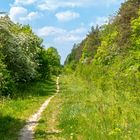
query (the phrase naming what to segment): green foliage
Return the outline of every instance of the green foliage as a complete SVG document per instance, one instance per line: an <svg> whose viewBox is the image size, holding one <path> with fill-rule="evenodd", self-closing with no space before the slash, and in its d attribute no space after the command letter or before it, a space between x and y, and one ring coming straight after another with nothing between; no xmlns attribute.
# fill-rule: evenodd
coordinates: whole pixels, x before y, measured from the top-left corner
<svg viewBox="0 0 140 140"><path fill-rule="evenodd" d="M19 82L26 82L36 78L36 63L34 60L35 54L36 52L34 48L35 47L33 43L32 42L36 39L32 37L34 36L33 34L28 27L29 33L24 33L24 26L22 27L21 25L17 25L13 23L7 18L2 18L1 21L2 24L1 29L2 33L0 37L1 38L1 42L0 42L2 47L1 50L2 54L5 56L4 61L4 62L7 66L7 68L10 72L12 76L14 81ZM32 54L31 52L32 49ZM28 49L29 48L31 49Z"/></svg>
<svg viewBox="0 0 140 140"><path fill-rule="evenodd" d="M38 57L39 63L38 71L40 74L40 78L43 79L49 79L51 75L50 69L48 56L47 55L47 51L44 49L40 49L42 50L38 53Z"/></svg>
<svg viewBox="0 0 140 140"><path fill-rule="evenodd" d="M98 25L94 30L94 27L91 28L91 32L89 32L88 36L87 34L87 39L85 41L84 48L83 46L81 61L85 63L90 63L94 57L97 51L97 49L101 42L100 39L100 31Z"/></svg>
<svg viewBox="0 0 140 140"><path fill-rule="evenodd" d="M13 80L12 82L11 77L8 70L6 69L6 65L4 64L2 60L3 60L2 54L0 52L0 96L4 94L9 95L12 91L14 89L13 84Z"/></svg>
<svg viewBox="0 0 140 140"><path fill-rule="evenodd" d="M140 104L139 100L140 86L140 11L140 0L127 0L121 7L117 15L108 24L101 27L98 32L100 42L97 46L96 49L92 48L92 52L89 48L92 46L90 43L91 42L96 44L96 39L92 36L87 36L84 40L84 47L80 45L82 52L81 59L77 63L76 68L75 75L80 77L89 85L88 90L84 92L79 90L79 94L83 92L83 96L87 93L86 97L87 97L95 108L91 107L94 111L93 116L88 120L93 120L93 123L96 123L96 126L91 128L84 139L89 139L93 137L92 133L96 137L95 139L131 139L138 139L140 135L138 131L140 123L138 116L140 116L139 112ZM69 105L70 108L64 106L64 113L69 112L68 110L74 109L73 106ZM69 129L64 126L65 122L69 122L70 118L68 119L62 119L62 128ZM81 123L77 117L81 115L76 115L75 119L77 124ZM87 117L91 116L86 114L83 109L80 114L85 113ZM100 123L96 120L95 116L100 119ZM68 132L64 132L68 135L67 136L71 134ZM72 99L74 100L79 99L78 94L76 99ZM84 130L90 127L87 125ZM71 122L71 126L76 127ZM79 132L81 129L79 124L79 126ZM77 138L75 133L75 139ZM93 97L88 97L90 95ZM70 61L74 61L75 59ZM81 132L81 134L85 132Z"/></svg>
<svg viewBox="0 0 140 140"><path fill-rule="evenodd" d="M41 77L41 79L50 79L52 75L56 75L56 76L60 74L61 70L60 57L56 49L52 47L51 47L47 49L45 49L43 48L38 54L39 65L38 70L39 73Z"/></svg>
<svg viewBox="0 0 140 140"><path fill-rule="evenodd" d="M121 8L119 10L117 17L115 19L115 23L117 27L118 33L119 33L117 39L118 47L121 47L122 49L127 47L127 48L131 46L129 46L129 42L131 35L131 20L132 20L138 17L138 11L140 7L140 1L138 0L127 0L126 2L122 4Z"/></svg>
<svg viewBox="0 0 140 140"><path fill-rule="evenodd" d="M74 45L71 52L67 57L65 61L65 65L69 64L73 61L75 61L75 63L79 61L79 59L77 55L78 55L77 52L79 52L78 47L79 49L79 45L78 44L74 44Z"/></svg>
<svg viewBox="0 0 140 140"><path fill-rule="evenodd" d="M34 114L47 98L48 98L55 93L55 88L56 84L54 80L47 81L43 80L45 81L33 82L31 83L27 85L28 84L23 84L19 86L17 90L15 91L14 92L13 98L0 97L0 139L3 140L17 140L19 137L19 132L21 128L25 125L26 121L31 115L32 114Z"/></svg>
<svg viewBox="0 0 140 140"><path fill-rule="evenodd" d="M131 40L133 41L131 41L133 45L133 49L132 47L133 51L135 49L140 50L140 11L139 9L138 16L139 14L138 18L135 19L131 21L132 31L132 35Z"/></svg>
<svg viewBox="0 0 140 140"><path fill-rule="evenodd" d="M55 75L59 75L60 73L60 67L61 69L60 60L60 56L57 51L54 47L51 47L47 49L46 52L46 57L48 58L48 62L50 71L51 74Z"/></svg>
<svg viewBox="0 0 140 140"><path fill-rule="evenodd" d="M21 83L25 83L30 82L35 80L39 80L43 78L45 79L50 78L52 74L56 74L56 76L59 72L60 64L60 58L58 54L56 49L48 49L48 51L45 50L42 45L42 40L38 36L34 34L30 26L28 25L24 25L16 24L11 21L8 16L6 16L0 18L0 66L1 64L0 71L0 84L1 92L6 94L12 93L12 87L17 86Z"/></svg>
<svg viewBox="0 0 140 140"><path fill-rule="evenodd" d="M77 76L73 75L68 75L61 78L62 82L61 83L61 95L57 98L56 103L61 101L60 110L57 118L59 121L58 129L62 130L62 133L59 134L59 137L66 139L85 140L89 139L94 140L125 140L132 139L139 140L140 134L139 130L140 122L140 110L139 106L140 106L139 94L133 91L129 93L129 88L122 91L119 87L119 90L115 88L114 83L121 85L122 80L118 83L119 79L113 79L111 82L111 77L107 76L107 75L99 79L95 79L99 81L98 82L94 80L88 82L87 79L84 80ZM104 76L102 72L98 73L98 77ZM96 71L97 74L97 68ZM132 88L134 87L129 87Z"/></svg>
<svg viewBox="0 0 140 140"><path fill-rule="evenodd" d="M106 25L102 27L101 36L101 44L98 48L97 53L94 58L95 58L94 63L96 63L106 65L110 65L108 64L113 63L113 60L116 55L118 55L119 51L119 50L120 49L116 48L116 44L115 40L118 34L118 31L117 33L115 26L114 28L114 24L112 25L113 24L110 24Z"/></svg>

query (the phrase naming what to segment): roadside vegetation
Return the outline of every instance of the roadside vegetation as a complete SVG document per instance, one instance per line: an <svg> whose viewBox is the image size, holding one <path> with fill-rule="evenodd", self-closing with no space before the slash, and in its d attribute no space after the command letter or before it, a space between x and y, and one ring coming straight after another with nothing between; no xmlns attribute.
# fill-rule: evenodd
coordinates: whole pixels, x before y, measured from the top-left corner
<svg viewBox="0 0 140 140"><path fill-rule="evenodd" d="M56 49L52 47L46 49L42 44L42 39L35 35L29 25L25 25L17 24L13 23L8 16L0 17L0 139L5 140L14 140L18 139L19 135L19 130L24 126L26 121L32 114L36 112L43 102L50 96L55 93L56 89L55 77L59 74L61 70L60 61L60 57Z"/></svg>
<svg viewBox="0 0 140 140"><path fill-rule="evenodd" d="M45 140L49 139L56 140L61 140L63 138L62 131L59 127L59 113L61 112L62 108L62 103L64 102L63 97L62 99L60 92L58 95L53 98L47 108L43 113L41 118L38 124L38 125L35 130L34 139L39 140Z"/></svg>
<svg viewBox="0 0 140 140"><path fill-rule="evenodd" d="M57 135L53 135L54 139L59 139L88 140L86 139L95 140L139 140L140 136L140 65L140 0L128 0L122 4L118 12L114 17L110 18L109 23L100 27L92 27L86 38L79 43L74 45L72 52L68 56L65 62L64 73L60 80L61 80L60 91L61 89L60 95L53 100L57 103L57 99L61 103L59 108L60 108L56 116L57 124L57 129L61 132ZM50 130L44 124L40 124L38 127L35 135L38 139L48 138L47 132ZM52 113L47 111L43 119L46 123L50 121L50 118L47 118L47 114ZM38 133L44 129L46 133Z"/></svg>
<svg viewBox="0 0 140 140"><path fill-rule="evenodd" d="M12 98L8 97L1 97L0 100L0 139L5 140L14 140L18 139L19 135L19 130L25 125L26 121L31 115L35 113L44 101L49 97L55 93L56 89L56 84L54 80L50 80L52 81L45 81L35 82L28 85L24 85L20 86L20 89L18 89L15 92L16 97Z"/></svg>
<svg viewBox="0 0 140 140"><path fill-rule="evenodd" d="M56 49L52 47L45 49L42 43L43 40L33 33L32 29L29 25L25 25L17 24L13 23L8 16L5 16L0 18L0 96L11 96L13 95L15 90L21 85L19 84L25 84L25 85L32 82L41 80L46 79L50 79L52 75L58 75L60 71L60 57Z"/></svg>
<svg viewBox="0 0 140 140"><path fill-rule="evenodd" d="M60 93L53 99L48 107L43 113L35 132L35 139L40 140L48 139L57 140L139 140L140 136L140 53L140 0L126 0L121 6L117 14L110 18L108 24L100 26L92 27L85 39L78 44L75 44L71 52L66 59L63 72L60 78ZM11 138L16 139L19 129L25 124L25 120L35 111L45 99L55 92L54 82L51 80L53 75L57 76L61 72L60 57L56 49L52 47L46 50L42 45L42 40L32 32L30 26L26 25L14 24L7 16L0 18L0 126L0 138L7 140Z"/></svg>
<svg viewBox="0 0 140 140"><path fill-rule="evenodd" d="M117 15L110 19L109 23L100 27L92 28L86 38L79 44L74 47L70 55L67 57L65 69L68 74L73 69L75 76L80 77L81 80L86 82L86 88L80 89L85 86L79 86L80 91L76 94L75 91L77 87L73 90L74 94L73 95L71 91L71 96L74 95L75 102L80 101L80 103L77 103L74 108L73 105L68 105L65 110L62 114L69 112L75 108L79 108L79 110L75 116L76 120L75 127L77 130L73 131L80 131L83 139L117 139L121 140L127 139L134 140L138 140L140 136L139 130L140 128L140 74L140 18L140 0L127 0L120 8ZM65 116L62 120L65 122ZM84 123L80 125L77 127L79 123ZM75 133L75 137L78 138ZM79 93L80 96L77 95Z"/></svg>
<svg viewBox="0 0 140 140"><path fill-rule="evenodd" d="M46 110L42 115L42 119L40 120L39 124L36 129L35 138L37 140L51 139L55 140L61 140L65 139L70 140L70 139L75 140L84 140L88 139L95 140L138 140L140 136L139 130L140 118L139 120L140 111L139 106L140 106L139 102L134 101L132 97L130 99L130 94L124 93L127 95L121 94L117 94L111 89L105 92L102 92L102 89L94 85L94 82L89 82L81 78L74 75L63 75L60 79L61 82L60 87L61 92L52 100L50 104Z"/></svg>

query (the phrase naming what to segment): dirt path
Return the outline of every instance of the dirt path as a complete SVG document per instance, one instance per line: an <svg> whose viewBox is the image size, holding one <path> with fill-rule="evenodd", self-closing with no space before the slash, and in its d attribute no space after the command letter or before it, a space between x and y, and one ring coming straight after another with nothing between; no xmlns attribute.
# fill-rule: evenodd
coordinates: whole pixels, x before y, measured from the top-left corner
<svg viewBox="0 0 140 140"><path fill-rule="evenodd" d="M25 126L21 129L19 137L19 140L32 140L33 138L34 130L35 128L38 124L38 122L41 117L42 112L45 110L51 100L55 95L52 96L45 101L37 112L30 117L27 121ZM59 77L57 77L56 83L57 87L56 94L60 93L59 92Z"/></svg>

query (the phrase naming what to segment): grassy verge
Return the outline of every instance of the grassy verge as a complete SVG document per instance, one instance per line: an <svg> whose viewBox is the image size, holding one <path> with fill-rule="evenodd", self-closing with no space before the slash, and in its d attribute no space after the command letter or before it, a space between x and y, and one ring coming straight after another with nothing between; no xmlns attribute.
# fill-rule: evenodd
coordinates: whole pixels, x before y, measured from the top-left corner
<svg viewBox="0 0 140 140"><path fill-rule="evenodd" d="M55 81L47 81L49 82L44 81L41 82L33 83L27 86L23 85L17 91L12 99L10 98L1 98L0 101L0 139L3 140L17 140L18 138L19 130L23 127L25 123L27 118L32 114L36 112L42 103L50 96L55 93L56 85L55 86Z"/></svg>
<svg viewBox="0 0 140 140"><path fill-rule="evenodd" d="M57 96L54 97L51 101L46 110L44 111L40 120L37 127L36 126L35 134L34 136L36 140L46 140L50 139L57 140L61 140L61 129L59 127L59 114L61 110L61 106L63 102L62 97L61 99L61 94L59 93L58 92Z"/></svg>
<svg viewBox="0 0 140 140"><path fill-rule="evenodd" d="M39 124L36 129L35 135L35 139L38 140L61 140L61 134L60 136L61 129L59 127L59 113L61 109L61 101L62 101L59 94L58 96L57 94L57 96L53 98L53 99L45 111L43 112L41 120L40 119Z"/></svg>
<svg viewBox="0 0 140 140"><path fill-rule="evenodd" d="M89 83L73 76L64 76L60 78L61 82L60 89L61 93L55 97L46 110L43 114L41 121L36 130L35 136L36 140L42 140L46 139L57 140L64 140L62 139L68 140L72 139L73 140L139 140L140 134L140 104L139 100L133 99L131 93L122 93L122 95L118 94L114 91L109 90L103 93L99 88L95 87L92 82ZM58 129L62 133L56 133Z"/></svg>

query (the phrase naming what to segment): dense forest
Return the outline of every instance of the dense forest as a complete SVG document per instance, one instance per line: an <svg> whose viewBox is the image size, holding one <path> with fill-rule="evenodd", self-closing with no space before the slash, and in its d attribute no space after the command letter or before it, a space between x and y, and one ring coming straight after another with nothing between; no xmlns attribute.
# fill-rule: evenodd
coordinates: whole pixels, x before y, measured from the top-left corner
<svg viewBox="0 0 140 140"><path fill-rule="evenodd" d="M25 25L17 24L13 23L8 16L5 16L0 18L0 96L5 95L12 95L15 89L21 84L28 84L29 82L52 78L51 77L51 75L58 75L60 71L60 57L56 49L52 47L45 49L45 48L42 44L43 40L33 33L32 29L29 25Z"/></svg>

